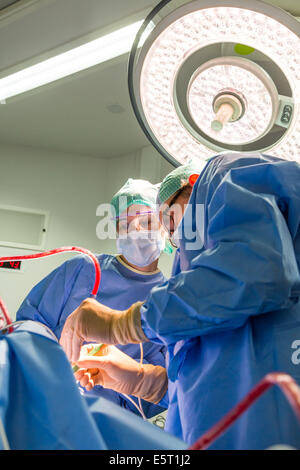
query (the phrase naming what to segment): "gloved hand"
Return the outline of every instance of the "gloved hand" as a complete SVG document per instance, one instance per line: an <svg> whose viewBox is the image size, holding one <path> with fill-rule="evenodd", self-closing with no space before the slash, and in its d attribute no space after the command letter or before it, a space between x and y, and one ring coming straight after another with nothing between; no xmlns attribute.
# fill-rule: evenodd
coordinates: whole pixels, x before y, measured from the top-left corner
<svg viewBox="0 0 300 470"><path fill-rule="evenodd" d="M149 364L140 364L129 356L113 346L107 346L107 355L101 356L89 356L83 355L96 345L94 344L84 346L79 359L76 363L80 368L75 374L75 377L86 390L90 390L97 384L123 394L135 396L156 404L160 402L167 390L168 384L166 369L160 366L156 366Z"/></svg>
<svg viewBox="0 0 300 470"><path fill-rule="evenodd" d="M134 304L127 310L122 311L110 309L93 299L87 298L81 304L67 319L61 334L60 343L67 355L70 361L75 362L79 357L80 353L80 349L84 341L86 342L91 341L108 344L119 344L138 343L148 341L141 327L140 308L143 302L138 302Z"/></svg>

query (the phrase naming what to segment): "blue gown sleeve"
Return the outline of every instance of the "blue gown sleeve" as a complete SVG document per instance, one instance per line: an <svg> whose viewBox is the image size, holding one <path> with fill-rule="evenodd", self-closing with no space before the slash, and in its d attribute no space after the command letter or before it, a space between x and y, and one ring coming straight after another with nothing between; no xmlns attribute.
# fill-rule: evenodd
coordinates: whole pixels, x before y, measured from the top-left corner
<svg viewBox="0 0 300 470"><path fill-rule="evenodd" d="M77 256L72 259L64 263L53 271L35 286L30 292L21 305L16 316L16 320L31 320L38 321L48 326L51 330L55 330L58 324L64 308L74 286L74 284L84 264L84 258L81 256Z"/></svg>
<svg viewBox="0 0 300 470"><path fill-rule="evenodd" d="M162 407L166 409L168 408L169 404L168 389L165 394L162 398L158 404L158 406Z"/></svg>
<svg viewBox="0 0 300 470"><path fill-rule="evenodd" d="M190 269L176 274L161 286L154 287L141 309L142 328L149 340L160 342L170 345L182 340L186 340L203 335L238 328L246 322L248 317L287 308L297 301L300 293L299 273L292 240L285 218L278 205L276 196L248 186L247 173L248 167L230 170L213 191L206 209L205 248L196 253L190 264ZM271 178L269 173L266 178Z"/></svg>

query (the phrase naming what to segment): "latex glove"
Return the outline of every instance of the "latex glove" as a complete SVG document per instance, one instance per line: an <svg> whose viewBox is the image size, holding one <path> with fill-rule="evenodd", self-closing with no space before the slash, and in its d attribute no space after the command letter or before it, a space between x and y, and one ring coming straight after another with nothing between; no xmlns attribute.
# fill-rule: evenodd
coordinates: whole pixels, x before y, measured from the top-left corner
<svg viewBox="0 0 300 470"><path fill-rule="evenodd" d="M113 346L107 346L107 355L99 356L90 356L84 355L84 350L76 364L81 368L74 374L75 377L86 390L91 390L96 384L123 394L135 396L156 404L160 402L167 390L168 384L166 369L160 366L156 366L149 364L140 364L129 356ZM96 345L88 345L89 349Z"/></svg>
<svg viewBox="0 0 300 470"><path fill-rule="evenodd" d="M94 299L85 299L81 304L67 319L61 334L60 343L71 362L75 362L79 358L81 345L85 342L92 341L108 344L123 344L136 343L148 341L141 327L140 308L143 302L138 302L134 304L127 310L121 311L111 309L98 302Z"/></svg>

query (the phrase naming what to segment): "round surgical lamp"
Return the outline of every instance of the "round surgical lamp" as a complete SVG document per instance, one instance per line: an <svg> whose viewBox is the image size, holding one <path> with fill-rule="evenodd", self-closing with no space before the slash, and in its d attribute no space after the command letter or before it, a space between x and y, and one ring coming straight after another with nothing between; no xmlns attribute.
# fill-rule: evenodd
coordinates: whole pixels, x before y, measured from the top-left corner
<svg viewBox="0 0 300 470"><path fill-rule="evenodd" d="M146 136L163 157L175 166L207 159L221 152L234 151L245 153L266 153L290 160L300 161L300 22L283 10L258 0L194 0L172 10L171 0L164 0L149 14L137 35L129 58L128 82L131 101L136 116ZM152 24L152 30L145 40L140 40L148 26Z"/></svg>

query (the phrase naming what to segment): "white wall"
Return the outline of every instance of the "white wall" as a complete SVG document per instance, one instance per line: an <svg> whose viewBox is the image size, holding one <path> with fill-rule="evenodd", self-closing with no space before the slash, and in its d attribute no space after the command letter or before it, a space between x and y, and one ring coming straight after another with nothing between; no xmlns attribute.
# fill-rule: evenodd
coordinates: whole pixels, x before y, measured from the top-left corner
<svg viewBox="0 0 300 470"><path fill-rule="evenodd" d="M96 227L99 220L96 215L96 209L100 203L109 203L112 196L126 181L129 177L149 179L153 183L159 182L166 172L165 163L160 163L161 157L149 148L144 149L134 154L112 159L97 159L90 157L56 153L30 148L0 145L0 204L10 205L32 209L50 211L50 218L48 231L46 238L45 250L71 245L81 246L97 253L115 253L115 240L99 240L96 235ZM0 296L6 304L13 319L22 300L36 283L57 266L75 254L62 254L48 258L23 262L23 273L0 271ZM168 277L171 269L172 256L162 255L159 266ZM3 256L32 253L27 250L0 247L0 255ZM149 168L149 161L153 162Z"/></svg>

